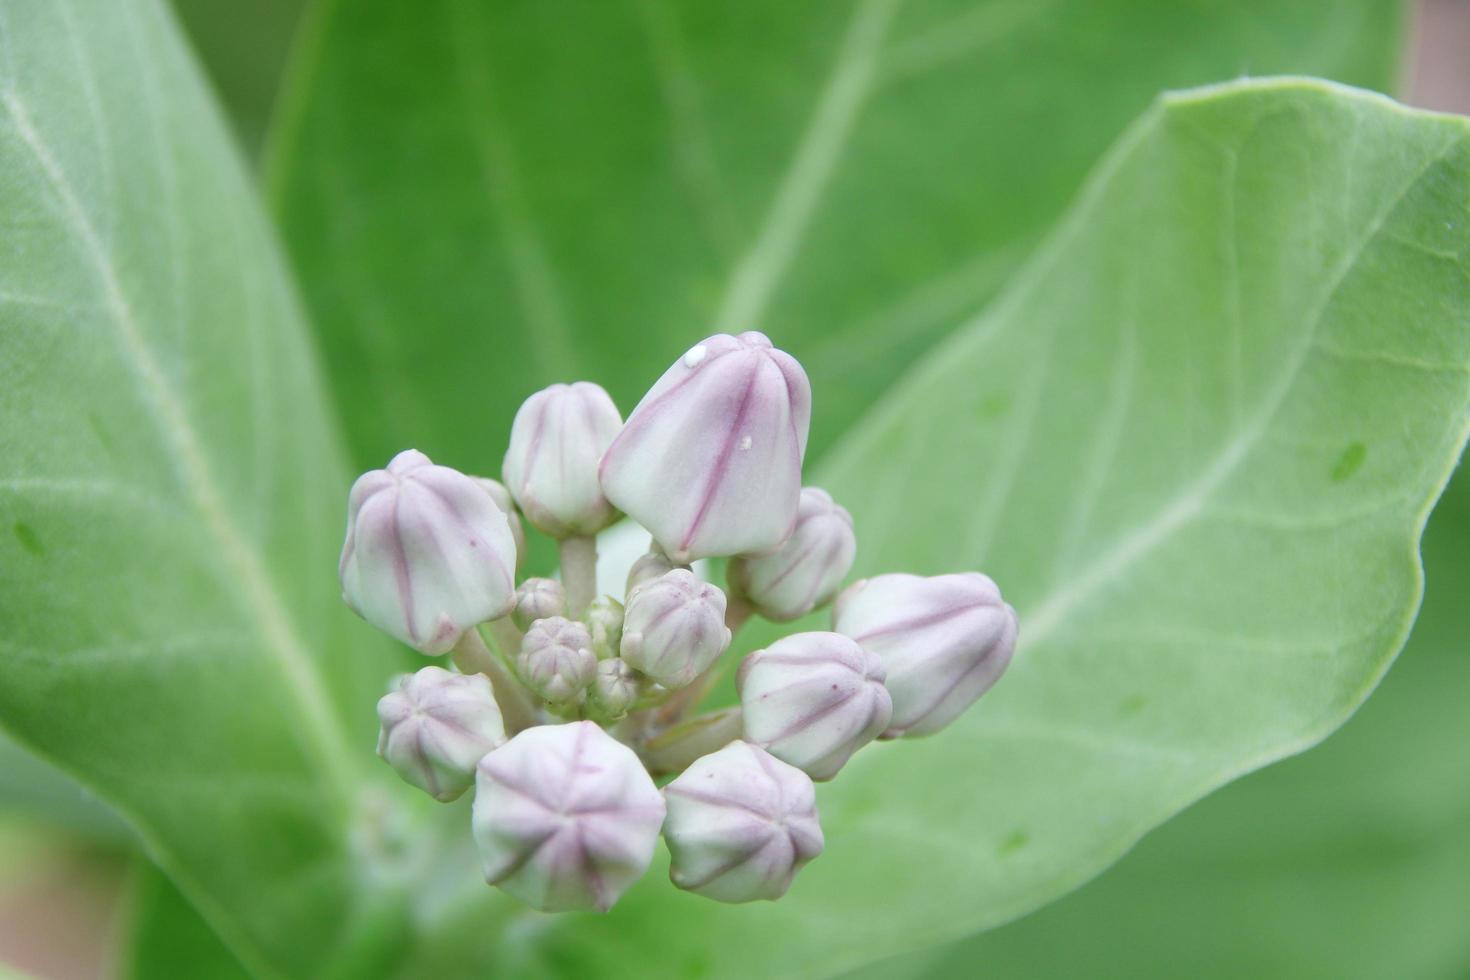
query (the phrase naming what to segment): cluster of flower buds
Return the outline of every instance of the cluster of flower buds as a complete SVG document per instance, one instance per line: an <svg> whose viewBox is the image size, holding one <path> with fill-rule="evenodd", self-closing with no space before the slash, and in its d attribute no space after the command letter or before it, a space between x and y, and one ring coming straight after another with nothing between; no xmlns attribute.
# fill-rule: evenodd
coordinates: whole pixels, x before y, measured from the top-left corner
<svg viewBox="0 0 1470 980"><path fill-rule="evenodd" d="M858 552L852 517L827 492L800 484L812 402L802 366L757 332L706 338L670 367L624 421L609 394L593 383L558 384L531 395L514 418L500 482L459 473L409 449L352 487L340 575L345 600L363 618L428 656L451 654L457 673L433 665L398 679L379 703L379 753L403 779L445 802L474 786L473 831L488 882L543 911L606 910L647 870L662 833L675 886L724 903L778 899L824 847L815 784L836 777L857 751L874 740L928 735L948 725L1000 678L1017 643L1017 617L990 579L978 573L874 576L840 591ZM744 657L735 676L739 705L695 714L720 677L734 634L748 615L788 623L831 603L833 630L796 632ZM644 527L653 543L628 569L622 596L596 594L596 535L624 515ZM518 578L527 553L522 517L560 547L560 576ZM703 579L694 562L727 557L727 591Z"/></svg>

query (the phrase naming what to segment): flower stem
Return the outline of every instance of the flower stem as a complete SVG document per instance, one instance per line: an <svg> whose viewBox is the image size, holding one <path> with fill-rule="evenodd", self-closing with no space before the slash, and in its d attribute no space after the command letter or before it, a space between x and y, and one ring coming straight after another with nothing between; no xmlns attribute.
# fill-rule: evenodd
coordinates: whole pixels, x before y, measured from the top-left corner
<svg viewBox="0 0 1470 980"><path fill-rule="evenodd" d="M724 673L724 659L723 655L686 686L675 692L658 708L657 719L661 725L672 725L700 704L716 686ZM727 601L725 620L733 638L753 612L751 605L733 594Z"/></svg>
<svg viewBox="0 0 1470 980"><path fill-rule="evenodd" d="M488 677L509 735L539 724L539 718L535 707L526 691L499 657L485 643L477 627L465 631L452 652L453 660L463 674L483 673ZM497 620L490 623L492 630L496 630L496 623L509 623L509 620ZM510 629L514 632L514 625L510 623Z"/></svg>
<svg viewBox="0 0 1470 980"><path fill-rule="evenodd" d="M559 552L562 583L565 591L569 617L576 620L582 618L596 593L596 575L597 553L595 536L572 536L559 541Z"/></svg>
<svg viewBox="0 0 1470 980"><path fill-rule="evenodd" d="M640 753L645 765L654 776L681 772L697 759L721 748L743 735L743 721L740 707L731 707L691 719L661 734L644 745Z"/></svg>

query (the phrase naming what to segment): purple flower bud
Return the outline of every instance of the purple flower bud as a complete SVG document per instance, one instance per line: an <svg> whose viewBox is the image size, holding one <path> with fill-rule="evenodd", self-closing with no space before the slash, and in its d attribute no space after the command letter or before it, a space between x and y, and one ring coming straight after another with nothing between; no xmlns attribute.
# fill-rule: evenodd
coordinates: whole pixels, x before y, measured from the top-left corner
<svg viewBox="0 0 1470 980"><path fill-rule="evenodd" d="M520 515L510 494L506 487L498 481L484 477L471 476L473 480L491 495L497 506L506 516L516 547L518 569L525 558L527 546L524 527Z"/></svg>
<svg viewBox="0 0 1470 980"><path fill-rule="evenodd" d="M536 620L565 615L567 610L565 592L561 583L553 579L543 578L527 578L517 589L513 618L517 626L524 630L529 628Z"/></svg>
<svg viewBox="0 0 1470 980"><path fill-rule="evenodd" d="M623 605L611 596L603 595L594 599L586 613L586 619L591 637L593 651L600 661L618 657L625 618L625 610Z"/></svg>
<svg viewBox="0 0 1470 980"><path fill-rule="evenodd" d="M347 534L338 569L345 601L365 620L430 656L451 650L465 630L508 613L513 603L516 546L505 514L473 479L447 467L435 465L423 454L410 449L397 455L384 470L369 471L358 479L350 492Z"/></svg>
<svg viewBox="0 0 1470 980"><path fill-rule="evenodd" d="M660 378L637 406L602 460L600 475L607 499L650 531L665 553L678 564L705 557L763 553L777 549L790 534L797 515L801 464L807 442L811 400L808 379L794 357L775 349L763 334L749 331L738 336L716 335L693 347Z"/></svg>
<svg viewBox="0 0 1470 980"><path fill-rule="evenodd" d="M733 903L777 899L786 893L798 869L823 851L824 841L815 806L815 789L809 776L748 742L735 741L718 751L700 758L664 789L668 812L663 831L672 857L670 876L676 886L716 900Z"/></svg>
<svg viewBox="0 0 1470 980"><path fill-rule="evenodd" d="M595 383L555 384L528 397L516 414L502 471L504 481L528 520L541 531L556 538L593 534L610 524L617 516L598 483L598 465L622 425L622 418L608 393Z"/></svg>
<svg viewBox="0 0 1470 980"><path fill-rule="evenodd" d="M668 572L678 568L689 570L689 566L674 563L660 551L654 549L638 558L630 568L626 582L625 597L629 599L636 590L646 583L657 579Z"/></svg>
<svg viewBox="0 0 1470 980"><path fill-rule="evenodd" d="M732 590L746 599L759 614L772 621L785 622L797 619L829 601L852 566L857 551L851 516L823 490L813 487L802 489L796 529L779 551L764 557L731 559L727 574Z"/></svg>
<svg viewBox="0 0 1470 980"><path fill-rule="evenodd" d="M550 912L586 909L608 910L648 868L665 814L665 801L634 753L590 721L533 728L523 731L479 762L472 820L486 880L535 908Z"/></svg>
<svg viewBox="0 0 1470 980"><path fill-rule="evenodd" d="M883 661L895 710L885 738L931 734L948 724L996 682L1013 656L1018 627L1015 611L1004 600L992 579L974 572L926 577L907 574L888 574L857 582L840 594L834 607L834 628Z"/></svg>
<svg viewBox="0 0 1470 980"><path fill-rule="evenodd" d="M591 639L585 624L558 616L535 621L524 636L517 659L518 673L523 683L547 701L557 705L576 701L595 676L597 661L591 649Z"/></svg>
<svg viewBox="0 0 1470 980"><path fill-rule="evenodd" d="M630 598L626 609L621 645L621 656L633 667L669 688L683 687L714 662L728 646L732 635L724 621L726 603L724 594L714 586L699 580L688 570L676 569L638 588Z"/></svg>
<svg viewBox="0 0 1470 980"><path fill-rule="evenodd" d="M880 661L849 638L832 632L808 632L791 635L745 658L737 674L746 739L821 781L832 778L854 752L886 729L892 713L892 701L884 685L884 670Z"/></svg>
<svg viewBox="0 0 1470 980"><path fill-rule="evenodd" d="M501 714L486 676L455 674L435 666L427 666L413 674L399 677L392 691L379 701L377 708L381 726L377 752L406 781L445 803L459 797L473 783L476 765L483 756L506 740Z"/></svg>
<svg viewBox="0 0 1470 980"><path fill-rule="evenodd" d="M643 678L621 658L614 658L599 661L590 693L591 702L610 720L617 720L627 714L636 703L643 692Z"/></svg>

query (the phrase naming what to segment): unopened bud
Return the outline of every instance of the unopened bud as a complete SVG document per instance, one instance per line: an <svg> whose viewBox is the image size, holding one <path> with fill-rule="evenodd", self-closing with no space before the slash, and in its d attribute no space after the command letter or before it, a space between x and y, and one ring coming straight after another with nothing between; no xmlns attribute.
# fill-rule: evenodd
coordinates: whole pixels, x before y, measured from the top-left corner
<svg viewBox="0 0 1470 980"><path fill-rule="evenodd" d="M554 704L574 703L594 678L597 661L591 649L591 640L587 628L582 623L557 616L536 621L526 632L517 659L518 674L526 685L545 700Z"/></svg>
<svg viewBox="0 0 1470 980"><path fill-rule="evenodd" d="M735 903L777 899L786 893L798 869L823 851L824 841L817 814L813 781L801 770L748 743L739 740L696 761L664 789L668 812L663 831L671 856L670 878L679 887L719 901Z"/></svg>
<svg viewBox="0 0 1470 980"><path fill-rule="evenodd" d="M727 574L732 590L745 598L759 614L772 621L785 622L797 619L829 601L852 566L857 551L851 516L823 490L813 487L802 488L797 523L791 538L774 554L756 558L735 558L730 561Z"/></svg>
<svg viewBox="0 0 1470 980"><path fill-rule="evenodd" d="M530 396L516 413L502 470L504 481L528 520L538 529L556 538L594 534L616 519L616 511L604 496L597 477L600 459L622 426L621 416L607 392L595 383L555 384Z"/></svg>
<svg viewBox="0 0 1470 980"><path fill-rule="evenodd" d="M637 702L643 691L643 678L621 658L613 658L599 661L590 694L591 702L610 720L616 720L625 716Z"/></svg>
<svg viewBox="0 0 1470 980"><path fill-rule="evenodd" d="M1016 615L990 577L974 572L925 577L908 574L886 574L855 583L839 596L834 607L834 629L850 637L883 662L895 710L884 737L929 735L950 723L998 680L1011 659L1019 630Z"/></svg>
<svg viewBox="0 0 1470 980"><path fill-rule="evenodd" d="M811 402L808 377L794 357L775 349L763 334L749 331L738 336L716 335L693 347L658 380L637 406L602 460L600 476L607 499L650 531L667 556L681 563L704 557L767 553L779 547L790 534L797 515L801 464L808 436Z"/></svg>
<svg viewBox="0 0 1470 980"><path fill-rule="evenodd" d="M824 631L793 634L745 658L737 674L746 738L820 781L832 778L852 754L887 728L892 712L892 702L884 684L884 671L881 662L848 637Z"/></svg>
<svg viewBox="0 0 1470 980"><path fill-rule="evenodd" d="M473 480L491 495L496 504L505 515L516 545L518 569L525 559L527 545L523 523L511 495L505 486L498 481L491 478L472 476Z"/></svg>
<svg viewBox="0 0 1470 980"><path fill-rule="evenodd" d="M565 615L567 611L564 587L560 582L553 579L532 577L525 580L517 589L513 620L523 630L529 629L536 620Z"/></svg>
<svg viewBox="0 0 1470 980"><path fill-rule="evenodd" d="M364 619L424 653L433 655L449 651L467 629L509 613L513 602L516 547L507 518L487 492L472 479L448 467L435 465L423 454L410 449L395 456L386 469L368 472L358 479L350 492L347 534L338 568L345 601Z"/></svg>
<svg viewBox="0 0 1470 980"><path fill-rule="evenodd" d="M714 586L699 580L689 570L676 569L640 587L630 598L626 610L620 654L631 666L670 688L683 687L714 662L727 648L732 636L724 621L726 602L724 594Z"/></svg>
<svg viewBox="0 0 1470 980"><path fill-rule="evenodd" d="M378 753L406 781L445 803L456 799L473 783L478 760L506 740L503 720L486 676L455 674L433 665L399 678L391 692L378 701L377 709L381 724Z"/></svg>
<svg viewBox="0 0 1470 980"><path fill-rule="evenodd" d="M599 660L618 657L625 618L625 610L623 605L611 596L603 595L593 600L585 614L592 642L592 650Z"/></svg>
<svg viewBox="0 0 1470 980"><path fill-rule="evenodd" d="M652 550L637 559L631 567L626 582L625 598L631 599L632 594L643 585L660 577L677 568L689 569L689 565L680 565L673 562L659 550Z"/></svg>
<svg viewBox="0 0 1470 980"><path fill-rule="evenodd" d="M539 910L551 912L585 909L608 910L648 868L665 814L664 800L635 754L590 721L526 729L479 762L472 824L487 881Z"/></svg>

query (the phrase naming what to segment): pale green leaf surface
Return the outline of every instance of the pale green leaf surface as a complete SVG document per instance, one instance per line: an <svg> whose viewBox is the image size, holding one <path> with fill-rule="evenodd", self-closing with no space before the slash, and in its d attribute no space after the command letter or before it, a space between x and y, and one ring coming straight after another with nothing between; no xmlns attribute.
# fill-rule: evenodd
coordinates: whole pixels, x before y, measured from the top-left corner
<svg viewBox="0 0 1470 980"><path fill-rule="evenodd" d="M0 726L108 801L226 938L259 970L309 973L351 930L363 908L348 837L362 770L371 759L373 701L393 666L386 647L342 610L334 570L348 479L297 308L249 183L167 13L152 1L0 3L0 416L5 419L0 483Z"/></svg>
<svg viewBox="0 0 1470 980"><path fill-rule="evenodd" d="M713 330L763 329L805 363L817 396L810 456L819 457L905 368L996 291L1058 215L1097 156L1158 92L1253 73L1304 72L1380 89L1392 84L1401 8L1391 0L1255 0L1216 5L1159 0L840 0L721 3L627 0L606 3L320 0L310 13L276 129L270 172L273 198L321 337L358 466L376 466L407 445L471 471L498 472L514 408L536 387L585 376L606 386L626 412L677 354Z"/></svg>
<svg viewBox="0 0 1470 980"><path fill-rule="evenodd" d="M1314 743L1342 722L1374 686L1405 638L1420 599L1419 531L1466 439L1470 361L1470 128L1464 120L1409 111L1382 98L1307 80L1228 85L1165 98L1127 133L1096 173L1060 230L1000 300L898 385L816 474L853 511L860 538L859 571L987 569L1020 610L1022 647L1005 681L943 735L865 749L818 797L829 848L779 904L727 909L668 889L659 866L609 916L548 918L521 911L496 939L487 924L507 903L492 894L473 904L473 881L423 948L434 969L465 976L495 964L512 972L566 974L593 968L640 976L655 948L660 971L693 976L814 975L999 924L1040 906L1098 873L1149 829L1223 782ZM486 929L477 961L462 947L473 925Z"/></svg>
<svg viewBox="0 0 1470 980"><path fill-rule="evenodd" d="M1362 711L1320 748L1227 786L1151 834L1116 867L1075 894L1013 924L957 944L873 964L850 980L1083 977L1099 980L1237 980L1242 977L1301 980L1459 980L1470 963L1470 936L1464 921L1470 902L1470 780L1466 779L1465 748L1470 742L1470 714L1463 709L1470 678L1465 638L1470 635L1470 552L1470 474L1462 470L1430 520L1424 546L1427 585L1424 606L1405 651Z"/></svg>

